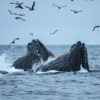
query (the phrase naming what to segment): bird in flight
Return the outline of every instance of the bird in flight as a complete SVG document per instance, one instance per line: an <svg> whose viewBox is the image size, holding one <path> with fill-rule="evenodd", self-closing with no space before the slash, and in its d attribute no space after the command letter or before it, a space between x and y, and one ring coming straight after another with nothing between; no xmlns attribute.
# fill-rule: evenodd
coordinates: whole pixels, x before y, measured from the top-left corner
<svg viewBox="0 0 100 100"><path fill-rule="evenodd" d="M17 0L16 4L15 2L10 2L10 4L14 4L16 5L15 8L18 8L23 9L22 4L24 3L19 3Z"/></svg>
<svg viewBox="0 0 100 100"><path fill-rule="evenodd" d="M53 31L55 32L53 32L49 34L55 34L58 30Z"/></svg>
<svg viewBox="0 0 100 100"><path fill-rule="evenodd" d="M82 10L77 10L79 11L73 10L69 10L76 14L80 12L82 12Z"/></svg>
<svg viewBox="0 0 100 100"><path fill-rule="evenodd" d="M19 20L25 21L27 21L22 18L20 17L15 17L16 20L21 19Z"/></svg>
<svg viewBox="0 0 100 100"><path fill-rule="evenodd" d="M17 38L13 40L10 44L15 44L15 41L20 39L21 38ZM10 48L10 45L7 47Z"/></svg>
<svg viewBox="0 0 100 100"><path fill-rule="evenodd" d="M16 2L16 7L14 8L18 8L23 9L22 5L23 3Z"/></svg>
<svg viewBox="0 0 100 100"><path fill-rule="evenodd" d="M21 14L13 13L14 15L25 16L25 14Z"/></svg>
<svg viewBox="0 0 100 100"><path fill-rule="evenodd" d="M13 14L11 10L8 10L11 15Z"/></svg>
<svg viewBox="0 0 100 100"><path fill-rule="evenodd" d="M55 5L57 4L51 4L56 7L60 10L62 8L66 7L68 5L61 6Z"/></svg>
<svg viewBox="0 0 100 100"><path fill-rule="evenodd" d="M34 6L35 8L35 2L34 0L32 7L26 6L25 7L29 9L31 11L35 10Z"/></svg>
<svg viewBox="0 0 100 100"><path fill-rule="evenodd" d="M33 36L33 33L28 33L32 36Z"/></svg>
<svg viewBox="0 0 100 100"><path fill-rule="evenodd" d="M21 38L17 38L13 40L10 44L15 44L15 41L20 39Z"/></svg>
<svg viewBox="0 0 100 100"><path fill-rule="evenodd" d="M93 32L96 28L100 28L100 25L95 25L97 26L94 26L93 30L92 30Z"/></svg>
<svg viewBox="0 0 100 100"><path fill-rule="evenodd" d="M14 2L10 2L10 4L15 4L16 6L16 3Z"/></svg>

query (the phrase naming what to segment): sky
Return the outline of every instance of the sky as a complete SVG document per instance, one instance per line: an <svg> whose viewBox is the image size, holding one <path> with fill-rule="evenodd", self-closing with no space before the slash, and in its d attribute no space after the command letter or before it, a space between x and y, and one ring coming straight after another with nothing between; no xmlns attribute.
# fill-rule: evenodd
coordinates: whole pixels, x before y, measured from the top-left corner
<svg viewBox="0 0 100 100"><path fill-rule="evenodd" d="M71 0L0 0L0 41L0 45L8 45L11 41L17 37L21 39L17 41L16 40L16 45L20 45L24 44L25 45L33 39L38 39L44 43L44 44L51 45L58 45L65 44L63 45L72 44L78 41L81 41L87 44L95 44L99 45L100 43L100 28L99 28L94 31L92 31L93 27L96 25L100 25L100 0L92 0L94 1L88 0L74 0L74 2L70 1ZM31 6L33 2L34 1L36 2L35 9L34 11L30 11L26 8L22 9L15 8L15 5L11 5L10 2L17 2L15 1L24 2L23 6ZM24 18L26 20L25 22L20 20L15 20L16 15L10 15L8 11L9 10L10 10L13 12L25 14L26 15L21 18ZM61 5L66 5L68 6L59 10L57 7L52 6L52 4ZM78 10L82 10L84 11L77 14L75 14L69 10L72 10L71 9ZM50 35L50 33L54 32L56 29L59 31L54 34L55 35ZM33 33L33 36L29 35L29 33Z"/></svg>

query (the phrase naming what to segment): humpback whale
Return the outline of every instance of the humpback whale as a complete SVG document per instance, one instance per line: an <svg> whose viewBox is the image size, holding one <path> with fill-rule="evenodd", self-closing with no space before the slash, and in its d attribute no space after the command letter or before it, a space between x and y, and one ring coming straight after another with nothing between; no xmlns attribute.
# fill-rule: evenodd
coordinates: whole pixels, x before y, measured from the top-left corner
<svg viewBox="0 0 100 100"><path fill-rule="evenodd" d="M90 70L89 71L88 59L88 55L87 50L85 44L80 42L79 40L78 42L72 45L68 52L60 56L48 63L40 66L34 71L36 72L40 71L45 72L51 70L55 70L59 71L68 72L72 71L75 72L80 70L80 66L81 66L89 72ZM26 71L30 69L32 69L32 65L34 68L34 64L36 64L40 62L42 58L43 61L48 61L46 60L50 57L54 57L54 56L42 43L38 40L33 40L32 42L28 43L27 48L27 53L22 57L17 59L13 64L14 67L18 69L24 69L22 70Z"/></svg>
<svg viewBox="0 0 100 100"><path fill-rule="evenodd" d="M79 40L76 44L72 45L69 51L67 51L69 52L58 57L54 60L45 65L43 65L37 68L36 72L39 71L45 72L50 70L54 70L68 72L72 71L75 72L80 70L80 66L83 65L81 66L87 70L87 71L91 71L89 70L88 59L87 50L85 44L80 42Z"/></svg>
<svg viewBox="0 0 100 100"><path fill-rule="evenodd" d="M13 66L17 69L23 69L25 71L29 70L27 69L32 69L33 64L38 64L41 60L41 58L44 62L45 61L50 57L54 57L54 55L41 43L38 39L36 40L31 41L33 42L28 43L27 48L27 53L23 56L22 57L17 59L13 64L12 66Z"/></svg>

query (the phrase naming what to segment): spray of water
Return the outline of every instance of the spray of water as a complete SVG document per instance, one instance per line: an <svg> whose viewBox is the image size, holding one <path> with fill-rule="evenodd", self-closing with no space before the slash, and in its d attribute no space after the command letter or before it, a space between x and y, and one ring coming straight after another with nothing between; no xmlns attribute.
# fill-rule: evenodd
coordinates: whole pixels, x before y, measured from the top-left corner
<svg viewBox="0 0 100 100"><path fill-rule="evenodd" d="M9 72L9 73L22 71L23 70L14 69L16 68L12 67L11 68L12 64L6 61L7 54L3 54L1 55L0 56L0 71L4 71Z"/></svg>

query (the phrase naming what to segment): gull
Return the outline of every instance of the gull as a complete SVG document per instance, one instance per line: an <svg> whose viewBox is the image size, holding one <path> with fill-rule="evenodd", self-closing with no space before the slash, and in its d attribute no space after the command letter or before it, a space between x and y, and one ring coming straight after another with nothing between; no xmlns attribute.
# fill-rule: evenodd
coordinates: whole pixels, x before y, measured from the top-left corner
<svg viewBox="0 0 100 100"><path fill-rule="evenodd" d="M13 13L14 15L25 16L25 14L21 14Z"/></svg>
<svg viewBox="0 0 100 100"><path fill-rule="evenodd" d="M94 26L93 30L92 30L93 32L96 28L100 28L100 25L95 25L97 26Z"/></svg>
<svg viewBox="0 0 100 100"><path fill-rule="evenodd" d="M32 36L33 36L33 33L28 33Z"/></svg>
<svg viewBox="0 0 100 100"><path fill-rule="evenodd" d="M21 38L17 38L13 40L10 44L15 44L15 41L20 39ZM7 47L10 48L10 45Z"/></svg>
<svg viewBox="0 0 100 100"><path fill-rule="evenodd" d="M14 2L10 2L10 4L15 4L16 6L16 3Z"/></svg>
<svg viewBox="0 0 100 100"><path fill-rule="evenodd" d="M22 5L23 3L16 2L16 7L14 8L18 8L23 9Z"/></svg>
<svg viewBox="0 0 100 100"><path fill-rule="evenodd" d="M15 41L20 39L21 38L17 38L13 40L10 44L15 44Z"/></svg>
<svg viewBox="0 0 100 100"><path fill-rule="evenodd" d="M34 0L32 7L24 6L27 8L31 11L33 11L35 6L35 2Z"/></svg>
<svg viewBox="0 0 100 100"><path fill-rule="evenodd" d="M11 15L14 14L10 11L12 10L8 10Z"/></svg>
<svg viewBox="0 0 100 100"><path fill-rule="evenodd" d="M82 10L77 11L75 10L69 10L76 14L80 12L82 12Z"/></svg>
<svg viewBox="0 0 100 100"><path fill-rule="evenodd" d="M60 10L63 6L63 8L67 6L68 5L61 6L57 6L59 5L51 4L54 6L58 8Z"/></svg>
<svg viewBox="0 0 100 100"><path fill-rule="evenodd" d="M27 21L23 19L24 18L19 17L15 17L16 20L19 19L23 21Z"/></svg>
<svg viewBox="0 0 100 100"><path fill-rule="evenodd" d="M59 30L56 30L52 33L49 34L54 34Z"/></svg>

